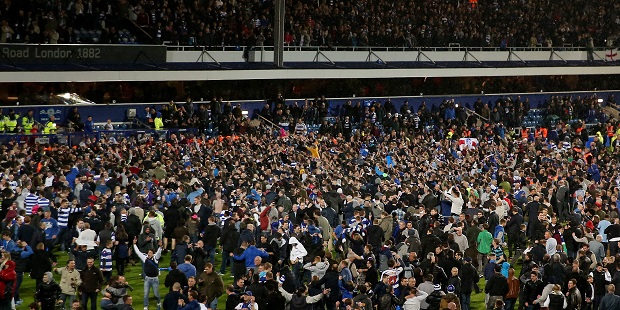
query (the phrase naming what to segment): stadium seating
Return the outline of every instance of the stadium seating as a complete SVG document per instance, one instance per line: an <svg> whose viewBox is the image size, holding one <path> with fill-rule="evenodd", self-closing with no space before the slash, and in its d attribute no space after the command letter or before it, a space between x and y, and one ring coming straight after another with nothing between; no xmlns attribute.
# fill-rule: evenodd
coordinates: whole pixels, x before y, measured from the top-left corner
<svg viewBox="0 0 620 310"><path fill-rule="evenodd" d="M377 0L312 1L293 0L286 1L285 40L288 46L320 46L328 48L333 46L434 47L563 47L588 46L590 42L595 46L610 46L620 30L620 24L615 16L618 9L599 10L609 2L579 0L566 2L548 1L486 1L473 7L460 1L441 0L435 1L427 0L416 2ZM152 42L168 42L173 45L226 46L273 45L274 0L250 1L246 0L197 2L196 6L186 6L180 2L169 3L163 0L147 1L119 1L110 6L84 1L84 9L78 9L72 1L67 7L55 5L53 1L43 2L32 0L10 0L3 3L0 15L7 20L15 35L9 37L6 42L49 43L49 30L55 28L60 35L58 43L72 43L71 32L80 43L133 43L137 40L125 29L128 20L138 29L142 29L152 37ZM118 35L104 35L113 27L119 28ZM574 12L587 12L583 14L571 14Z"/></svg>

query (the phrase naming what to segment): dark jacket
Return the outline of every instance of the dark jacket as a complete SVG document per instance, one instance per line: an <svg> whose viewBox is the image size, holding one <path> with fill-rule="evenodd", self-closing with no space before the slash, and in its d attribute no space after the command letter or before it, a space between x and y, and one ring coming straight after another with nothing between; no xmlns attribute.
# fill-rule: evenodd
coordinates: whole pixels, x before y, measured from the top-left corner
<svg viewBox="0 0 620 310"><path fill-rule="evenodd" d="M206 225L204 229L204 234L202 238L202 239L204 243L204 247L207 251L216 247L218 238L221 236L221 230L217 224L215 223L211 223L207 225Z"/></svg>
<svg viewBox="0 0 620 310"><path fill-rule="evenodd" d="M510 220L508 221L506 225L505 230L510 236L514 235L519 232L520 228L520 225L523 224L524 220L522 216L521 215L517 213L510 216ZM510 238L508 238L509 240L510 242Z"/></svg>
<svg viewBox="0 0 620 310"><path fill-rule="evenodd" d="M266 309L273 310L284 310L286 306L286 300L284 296L278 291L274 291L274 292L269 293L266 295L265 302Z"/></svg>
<svg viewBox="0 0 620 310"><path fill-rule="evenodd" d="M474 266L470 263L465 263L460 270L461 286L461 294L471 294L473 289L474 284L479 282L479 276L478 272Z"/></svg>
<svg viewBox="0 0 620 310"><path fill-rule="evenodd" d="M11 252L11 259L15 262L16 266L15 270L17 274L18 273L28 272L30 269L30 259L34 253L29 245L25 249L17 248Z"/></svg>
<svg viewBox="0 0 620 310"><path fill-rule="evenodd" d="M237 231L234 225L227 225L222 231L220 241L220 243L222 246L223 251L229 252L233 252L237 246L239 242L240 233Z"/></svg>
<svg viewBox="0 0 620 310"><path fill-rule="evenodd" d="M605 285L609 284L609 282L605 280L605 271L599 272L596 269L592 271L594 288L594 294L597 295L604 295L606 292Z"/></svg>
<svg viewBox="0 0 620 310"><path fill-rule="evenodd" d="M42 302L48 302L57 300L61 292L61 288L57 283L52 281L48 283L42 282L39 285L35 294L35 300Z"/></svg>
<svg viewBox="0 0 620 310"><path fill-rule="evenodd" d="M538 295L541 295L544 288L544 286L543 282L539 280L535 282L530 281L525 282L523 296L524 302L532 303L534 300L538 298Z"/></svg>
<svg viewBox="0 0 620 310"><path fill-rule="evenodd" d="M375 248L380 248L384 238L384 233L382 229L379 225L373 225L368 228L367 232L368 240L368 244L372 245Z"/></svg>
<svg viewBox="0 0 620 310"><path fill-rule="evenodd" d="M599 308L601 310L611 310L620 309L620 296L619 296L612 294L606 294L601 300Z"/></svg>
<svg viewBox="0 0 620 310"><path fill-rule="evenodd" d="M205 263L205 259L207 256L207 254L204 249L197 246L194 246L188 249L187 254L191 255L193 259L193 265L195 266L198 273L203 270L204 270Z"/></svg>
<svg viewBox="0 0 620 310"><path fill-rule="evenodd" d="M576 288L573 289L568 291L569 295L567 298L567 310L576 310L581 308L582 302L582 297L580 291Z"/></svg>
<svg viewBox="0 0 620 310"><path fill-rule="evenodd" d="M564 305L564 299L565 299L564 295L560 293L561 294L550 293L548 297L550 300L549 307L548 305L549 310L562 310Z"/></svg>
<svg viewBox="0 0 620 310"><path fill-rule="evenodd" d="M240 297L237 293L233 293L233 294L228 295L226 301L226 305L225 309L228 310L234 310L236 306L240 303Z"/></svg>
<svg viewBox="0 0 620 310"><path fill-rule="evenodd" d="M93 265L93 267L89 268L88 267L84 269L80 272L80 276L82 281L80 288L80 292L93 293L98 289L100 289L104 282L104 278L100 269Z"/></svg>
<svg viewBox="0 0 620 310"><path fill-rule="evenodd" d="M31 270L30 277L33 279L42 279L45 272L52 271L52 261L50 258L49 253L44 250L34 250L34 253L31 258Z"/></svg>
<svg viewBox="0 0 620 310"><path fill-rule="evenodd" d="M262 283L252 283L247 287L247 291L251 291L252 292L254 297L255 297L255 301L258 305L260 310L261 309L268 309L265 304L266 298L266 294L265 285Z"/></svg>
<svg viewBox="0 0 620 310"><path fill-rule="evenodd" d="M507 279L500 273L495 273L495 275L488 280L485 287L485 292L489 294L489 296L504 296L508 293L509 289Z"/></svg>
<svg viewBox="0 0 620 310"><path fill-rule="evenodd" d="M324 289L331 289L329 296L327 296L328 302L334 302L340 300L340 289L338 283L339 279L339 275L337 271L329 269L320 281L319 281L313 286L318 287L324 284Z"/></svg>
<svg viewBox="0 0 620 310"><path fill-rule="evenodd" d="M243 275L247 272L246 271L245 259L235 260L233 257L233 274L238 274ZM240 247L236 249L235 249L233 253L237 256L242 255L245 250L246 249L244 249Z"/></svg>
<svg viewBox="0 0 620 310"><path fill-rule="evenodd" d="M529 232L528 236L534 240L540 240L544 238L545 226L539 221L537 217L530 225L531 226ZM572 240L572 236L571 234L571 238Z"/></svg>
<svg viewBox="0 0 620 310"><path fill-rule="evenodd" d="M223 281L219 275L213 271L209 275L205 272L200 273L199 277L197 278L199 289L200 287L200 293L208 297L207 302L210 303L216 298L218 298L225 293Z"/></svg>
<svg viewBox="0 0 620 310"><path fill-rule="evenodd" d="M37 229L31 225L24 224L19 227L18 231L19 239L25 241L29 244L31 244L34 248L36 244L31 243L33 235L35 234L35 230Z"/></svg>
<svg viewBox="0 0 620 310"><path fill-rule="evenodd" d="M187 304L189 301L186 296L182 294L179 292L172 291L167 294L166 295L162 303L163 309L166 310L177 310L178 308L178 301L179 299L183 299Z"/></svg>
<svg viewBox="0 0 620 310"><path fill-rule="evenodd" d="M36 228L34 232L30 241L28 244L31 244L36 246L39 243L44 243L46 239L45 231L38 228Z"/></svg>
<svg viewBox="0 0 620 310"><path fill-rule="evenodd" d="M179 270L175 268L175 269L171 270L166 276L165 280L164 285L170 289L171 292L172 288L172 287L175 282L179 282L181 285L181 287L187 286L187 278L184 273Z"/></svg>
<svg viewBox="0 0 620 310"><path fill-rule="evenodd" d="M200 310L200 303L196 300L192 300L183 307L181 308L177 308L180 310Z"/></svg>

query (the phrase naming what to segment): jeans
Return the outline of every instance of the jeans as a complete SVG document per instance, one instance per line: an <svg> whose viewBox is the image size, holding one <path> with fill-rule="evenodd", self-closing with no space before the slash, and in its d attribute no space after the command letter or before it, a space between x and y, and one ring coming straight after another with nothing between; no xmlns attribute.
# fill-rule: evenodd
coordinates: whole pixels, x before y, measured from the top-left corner
<svg viewBox="0 0 620 310"><path fill-rule="evenodd" d="M106 279L106 283L109 282L112 275L112 271L102 271L102 276L103 274L105 281Z"/></svg>
<svg viewBox="0 0 620 310"><path fill-rule="evenodd" d="M335 301L330 298L324 298L325 303L326 307L327 310L335 310L337 309L335 305Z"/></svg>
<svg viewBox="0 0 620 310"><path fill-rule="evenodd" d="M611 256L615 256L618 252L618 242L608 242L608 245L610 253Z"/></svg>
<svg viewBox="0 0 620 310"><path fill-rule="evenodd" d="M144 281L144 297L143 303L144 307L148 307L149 305L149 299L148 299L151 288L153 289L154 296L156 297L158 306L161 302L159 292L159 278L157 277L151 277L145 276Z"/></svg>
<svg viewBox="0 0 620 310"><path fill-rule="evenodd" d="M593 304L594 309L599 309L600 303L604 295L594 295L594 299Z"/></svg>
<svg viewBox="0 0 620 310"><path fill-rule="evenodd" d="M488 254L478 253L478 271L481 275L482 274L484 270L484 265L485 267L488 262Z"/></svg>
<svg viewBox="0 0 620 310"><path fill-rule="evenodd" d="M23 277L24 273L22 272L18 272L17 274L15 290L14 299L15 301L19 301L20 299L19 290L23 280Z"/></svg>
<svg viewBox="0 0 620 310"><path fill-rule="evenodd" d="M462 293L460 297L461 298L460 303L461 301L461 309L464 310L470 310L471 294L472 293L466 294L467 293Z"/></svg>
<svg viewBox="0 0 620 310"><path fill-rule="evenodd" d="M514 310L514 307L516 303L516 299L505 299L505 307L504 305L505 310Z"/></svg>
<svg viewBox="0 0 620 310"><path fill-rule="evenodd" d="M127 265L128 258L123 258L117 257L116 260L116 264L117 274L120 275L124 275L125 271L126 263Z"/></svg>
<svg viewBox="0 0 620 310"><path fill-rule="evenodd" d="M81 295L81 305L83 310L87 310L87 304L90 299L91 306L91 310L96 310L97 308L97 301L98 293L96 292L92 292L88 293L86 292L82 292Z"/></svg>
<svg viewBox="0 0 620 310"><path fill-rule="evenodd" d="M70 249L70 244L68 247L67 242L68 232L69 232L67 228L60 228L59 232L57 236L58 243L60 243L61 249L63 251L67 249Z"/></svg>
<svg viewBox="0 0 620 310"><path fill-rule="evenodd" d="M300 276L300 272L302 268L302 264L299 262L292 266L292 273L294 278L295 284L297 288L301 286L301 281L302 283Z"/></svg>
<svg viewBox="0 0 620 310"><path fill-rule="evenodd" d="M76 298L76 296L74 295L63 294L65 293L61 294L59 300L63 301L62 302L62 307L63 309L67 309L66 304L66 299L69 298L69 307L70 309L72 305Z"/></svg>
<svg viewBox="0 0 620 310"><path fill-rule="evenodd" d="M575 258L577 253L576 252L575 250L568 250L567 248L567 256L570 258Z"/></svg>
<svg viewBox="0 0 620 310"><path fill-rule="evenodd" d="M216 298L210 303L208 308L213 309L217 309L218 302L218 298Z"/></svg>
<svg viewBox="0 0 620 310"><path fill-rule="evenodd" d="M516 249L513 256L512 257L510 264L511 266L515 266L515 265L520 257L522 256L523 250L521 249Z"/></svg>
<svg viewBox="0 0 620 310"><path fill-rule="evenodd" d="M209 260L212 265L215 265L215 262L216 248L214 247L208 250L205 247L205 250L207 253L209 257Z"/></svg>
<svg viewBox="0 0 620 310"><path fill-rule="evenodd" d="M230 252L224 251L223 252L222 261L220 271L222 274L226 273L226 269L228 265L230 265L232 270L233 262L232 256L231 258L230 256Z"/></svg>
<svg viewBox="0 0 620 310"><path fill-rule="evenodd" d="M53 253L53 248L54 248L58 241L58 236L57 238L51 239L46 239L44 243L48 252L49 252L51 256L52 251Z"/></svg>

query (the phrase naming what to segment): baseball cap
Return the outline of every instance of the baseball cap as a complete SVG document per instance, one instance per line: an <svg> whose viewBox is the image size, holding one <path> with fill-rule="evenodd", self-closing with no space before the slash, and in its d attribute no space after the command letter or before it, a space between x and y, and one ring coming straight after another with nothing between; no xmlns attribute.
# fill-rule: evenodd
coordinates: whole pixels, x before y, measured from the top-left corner
<svg viewBox="0 0 620 310"><path fill-rule="evenodd" d="M252 296L253 296L253 293L251 291L247 291L243 293L243 295Z"/></svg>

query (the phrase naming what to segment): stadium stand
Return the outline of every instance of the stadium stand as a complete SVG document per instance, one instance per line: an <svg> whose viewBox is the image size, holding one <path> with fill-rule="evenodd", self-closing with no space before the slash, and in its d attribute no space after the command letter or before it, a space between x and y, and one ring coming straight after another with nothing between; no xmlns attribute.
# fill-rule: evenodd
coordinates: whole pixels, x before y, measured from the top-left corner
<svg viewBox="0 0 620 310"><path fill-rule="evenodd" d="M497 1L472 4L461 1L385 1L333 1L296 1L286 1L285 44L291 46L331 46L434 47L455 46L478 47L523 47L612 46L620 27L620 4L581 0L565 2L549 1ZM10 0L0 3L0 17L2 21L1 43L103 43L107 44L130 43L163 43L175 45L220 46L252 46L273 45L273 1L230 0L200 1L127 0L115 1L95 0L57 1Z"/></svg>

